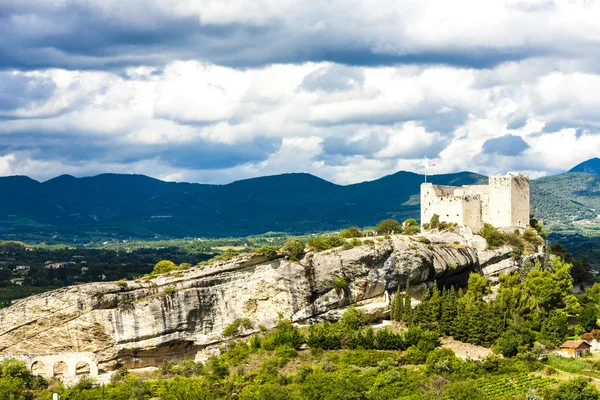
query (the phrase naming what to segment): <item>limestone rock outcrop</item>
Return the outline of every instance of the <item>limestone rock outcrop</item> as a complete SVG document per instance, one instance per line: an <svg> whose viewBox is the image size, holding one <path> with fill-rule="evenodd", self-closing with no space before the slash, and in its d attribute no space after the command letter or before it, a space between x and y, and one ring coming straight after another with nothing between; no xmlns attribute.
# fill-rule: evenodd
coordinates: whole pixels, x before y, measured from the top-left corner
<svg viewBox="0 0 600 400"><path fill-rule="evenodd" d="M279 255L271 260L256 254L243 255L229 261L134 281L85 284L63 288L24 299L0 311L0 353L5 354L51 354L65 352L94 352L100 371L107 371L124 364L129 368L160 365L165 359L172 361L192 357L204 348L225 340L220 333L236 318L249 318L255 325L274 326L280 316L296 322L304 322L353 304L360 305L386 301L399 284L403 289L408 281L416 294L435 280L442 281L464 280L470 272L492 267L511 258L511 253L505 251L487 252L473 235L430 232L419 236L399 236L371 241L347 250L340 248L318 253L309 253L299 262L292 262ZM333 285L343 277L347 285ZM382 314L382 307L373 307L376 313Z"/></svg>

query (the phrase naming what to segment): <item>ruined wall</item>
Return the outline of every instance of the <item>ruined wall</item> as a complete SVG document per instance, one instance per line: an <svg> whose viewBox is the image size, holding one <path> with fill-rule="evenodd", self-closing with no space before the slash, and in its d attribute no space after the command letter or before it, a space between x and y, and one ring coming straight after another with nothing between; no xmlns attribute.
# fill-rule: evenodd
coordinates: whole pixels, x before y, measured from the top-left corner
<svg viewBox="0 0 600 400"><path fill-rule="evenodd" d="M429 183L425 183L421 185L421 220L423 224L429 222L434 214L438 214L441 221L463 224L463 201L461 197L454 196L455 187L433 185Z"/></svg>
<svg viewBox="0 0 600 400"><path fill-rule="evenodd" d="M497 227L526 227L529 222L530 208L529 177L519 174L510 173L505 176L500 175L489 177L489 185L478 185L457 187L447 186L439 186L428 183L421 185L421 223L429 222L433 214L438 214L441 221L456 223L471 228L472 232L477 232L482 228L484 223L489 223Z"/></svg>
<svg viewBox="0 0 600 400"><path fill-rule="evenodd" d="M511 196L512 176L507 176L498 175L489 177L489 204L490 218L488 222L494 226L499 227L508 227L512 226L512 218L511 214L512 204Z"/></svg>
<svg viewBox="0 0 600 400"><path fill-rule="evenodd" d="M463 206L463 220L462 225L470 228L472 232L479 232L483 228L482 213L482 202L479 195L475 195L473 196L467 196L462 200Z"/></svg>
<svg viewBox="0 0 600 400"><path fill-rule="evenodd" d="M512 176L511 189L511 226L525 227L529 224L530 212L530 186L529 177L520 174Z"/></svg>

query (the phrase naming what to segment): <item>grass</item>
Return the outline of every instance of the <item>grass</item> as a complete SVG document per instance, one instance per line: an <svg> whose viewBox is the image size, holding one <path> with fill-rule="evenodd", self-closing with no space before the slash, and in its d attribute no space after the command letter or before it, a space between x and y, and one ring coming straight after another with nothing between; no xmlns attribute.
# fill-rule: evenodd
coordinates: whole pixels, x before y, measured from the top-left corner
<svg viewBox="0 0 600 400"><path fill-rule="evenodd" d="M573 373L580 374L587 370L591 368L590 364L583 359L575 358L567 358L555 356L549 356L546 364L554 368L567 372Z"/></svg>

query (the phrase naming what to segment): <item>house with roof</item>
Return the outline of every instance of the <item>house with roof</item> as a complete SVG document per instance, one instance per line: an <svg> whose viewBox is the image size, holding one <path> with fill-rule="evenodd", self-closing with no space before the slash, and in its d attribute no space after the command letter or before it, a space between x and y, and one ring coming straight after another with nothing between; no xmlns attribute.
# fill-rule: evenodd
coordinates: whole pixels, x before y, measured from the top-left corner
<svg viewBox="0 0 600 400"><path fill-rule="evenodd" d="M584 340L567 340L560 346L560 350L559 354L565 357L574 358L578 358L590 353L591 344Z"/></svg>

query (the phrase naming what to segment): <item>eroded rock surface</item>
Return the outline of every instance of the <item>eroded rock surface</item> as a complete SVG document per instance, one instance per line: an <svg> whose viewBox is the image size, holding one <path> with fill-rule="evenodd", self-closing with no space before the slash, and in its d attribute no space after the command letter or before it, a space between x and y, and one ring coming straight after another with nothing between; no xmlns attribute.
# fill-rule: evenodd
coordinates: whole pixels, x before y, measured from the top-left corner
<svg viewBox="0 0 600 400"><path fill-rule="evenodd" d="M134 368L159 365L166 359L172 361L191 357L204 348L224 340L220 332L236 318L249 318L256 325L274 326L280 315L296 322L303 322L352 304L362 305L382 301L400 285L403 289L408 281L418 298L419 291L434 281L464 280L469 272L492 268L496 265L503 270L512 253L502 249L491 254L481 246L481 242L474 235L433 232L414 237L400 236L378 240L347 250L335 249L319 253L309 253L298 263L279 257L270 260L258 255L243 255L233 260L137 281L86 284L68 287L30 297L0 311L0 352L7 354L78 352L94 352L100 369L109 370L121 365ZM345 277L347 287L334 290L334 280ZM373 313L383 314L379 305Z"/></svg>

